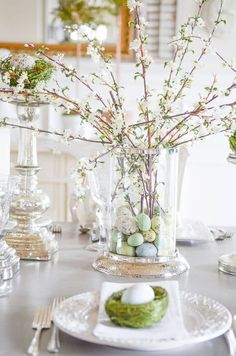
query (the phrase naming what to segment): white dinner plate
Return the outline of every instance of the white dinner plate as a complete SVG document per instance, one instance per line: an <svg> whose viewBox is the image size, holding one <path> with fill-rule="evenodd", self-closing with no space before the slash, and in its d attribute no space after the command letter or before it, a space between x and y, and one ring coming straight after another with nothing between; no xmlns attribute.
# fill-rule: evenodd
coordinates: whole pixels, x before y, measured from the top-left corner
<svg viewBox="0 0 236 356"><path fill-rule="evenodd" d="M76 338L92 343L111 346L121 348L150 351L159 350L166 350L182 346L207 341L223 334L231 327L232 318L228 309L218 302L208 297L193 293L182 291L180 293L183 317L188 336L185 334L182 340L177 340L168 338L162 339L152 343L138 342L133 343L126 339L118 339L114 337L108 337L102 340L93 335L93 331L97 321L99 298L99 292L88 292L71 297L62 302L56 309L54 315L54 321L57 327L64 332Z"/></svg>

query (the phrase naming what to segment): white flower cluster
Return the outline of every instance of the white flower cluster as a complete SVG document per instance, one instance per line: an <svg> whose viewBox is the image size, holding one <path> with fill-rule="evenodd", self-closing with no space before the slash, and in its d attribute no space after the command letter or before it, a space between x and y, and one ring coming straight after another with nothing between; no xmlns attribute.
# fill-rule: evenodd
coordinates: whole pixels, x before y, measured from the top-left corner
<svg viewBox="0 0 236 356"><path fill-rule="evenodd" d="M24 70L32 68L35 64L36 58L30 55L26 54L15 54L11 56L10 63L12 67L17 68Z"/></svg>
<svg viewBox="0 0 236 356"><path fill-rule="evenodd" d="M127 3L127 5L129 9L131 12L135 10L136 8L140 8L144 5L143 4L141 1L137 0L128 0Z"/></svg>

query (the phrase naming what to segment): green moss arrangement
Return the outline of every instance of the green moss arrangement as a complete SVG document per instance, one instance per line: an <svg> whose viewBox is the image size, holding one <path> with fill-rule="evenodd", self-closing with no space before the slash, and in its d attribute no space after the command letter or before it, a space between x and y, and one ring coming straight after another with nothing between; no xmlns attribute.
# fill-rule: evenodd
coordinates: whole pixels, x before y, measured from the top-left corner
<svg viewBox="0 0 236 356"><path fill-rule="evenodd" d="M155 296L154 300L148 303L144 304L138 304L134 305L128 304L122 304L121 299L125 289L115 293L111 295L105 304L105 309L110 319L113 323L122 327L139 328L143 328L150 327L159 322L164 316L167 310L168 306L168 294L166 290L160 287L152 287L154 291Z"/></svg>
<svg viewBox="0 0 236 356"><path fill-rule="evenodd" d="M236 152L236 131L234 131L234 132L229 138L229 142L230 148L235 154Z"/></svg>
<svg viewBox="0 0 236 356"><path fill-rule="evenodd" d="M38 84L42 82L46 82L50 79L55 68L50 62L43 59L25 54L16 54L0 60L0 75L3 83L4 83L10 87L17 87L19 86L21 90L27 89L31 90L35 89Z"/></svg>
<svg viewBox="0 0 236 356"><path fill-rule="evenodd" d="M105 18L108 13L115 16L117 15L119 6L126 4L127 0L104 0L102 6L95 5L88 5L88 2L85 0L59 0L59 6L53 10L54 20L59 19L66 25L72 25L76 24L78 25L91 23L98 24L96 25L105 23Z"/></svg>

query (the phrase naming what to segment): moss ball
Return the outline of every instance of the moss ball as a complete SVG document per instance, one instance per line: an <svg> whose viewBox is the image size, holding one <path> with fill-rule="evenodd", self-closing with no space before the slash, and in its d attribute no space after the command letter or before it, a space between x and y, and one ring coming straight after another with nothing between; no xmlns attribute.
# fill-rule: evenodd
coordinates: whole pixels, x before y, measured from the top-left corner
<svg viewBox="0 0 236 356"><path fill-rule="evenodd" d="M150 327L159 322L164 316L167 310L168 306L168 295L167 291L163 288L159 287L152 287L154 291L155 296L154 300L148 303L142 304L122 304L121 301L122 296L126 289L122 290L111 295L107 300L105 304L105 308L106 312L110 319L113 323L122 327L139 328L143 328Z"/></svg>

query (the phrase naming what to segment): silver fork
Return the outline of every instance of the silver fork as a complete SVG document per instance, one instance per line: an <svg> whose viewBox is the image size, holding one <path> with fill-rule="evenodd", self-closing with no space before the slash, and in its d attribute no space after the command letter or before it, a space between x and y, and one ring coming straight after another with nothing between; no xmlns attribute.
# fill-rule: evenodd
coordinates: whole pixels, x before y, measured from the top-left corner
<svg viewBox="0 0 236 356"><path fill-rule="evenodd" d="M47 307L42 307L38 310L36 311L32 325L32 328L36 330L33 338L27 351L28 353L29 354L35 356L39 355L39 342L42 329L46 329L50 328L51 324L51 307L49 306Z"/></svg>
<svg viewBox="0 0 236 356"><path fill-rule="evenodd" d="M49 228L51 232L55 233L59 233L59 235L62 231L62 229L61 225L57 224L54 224L49 227Z"/></svg>
<svg viewBox="0 0 236 356"><path fill-rule="evenodd" d="M229 355L232 356L236 356L236 335L235 337L236 329L236 315L233 315L232 319L232 323L231 327L224 335L228 345L229 351Z"/></svg>
<svg viewBox="0 0 236 356"><path fill-rule="evenodd" d="M60 347L59 334L58 329L54 323L53 324L51 335L47 348L48 351L52 353L56 353L58 352ZM66 298L62 297L58 297L54 298L52 306L51 318L51 322L53 322L53 315L55 308Z"/></svg>

